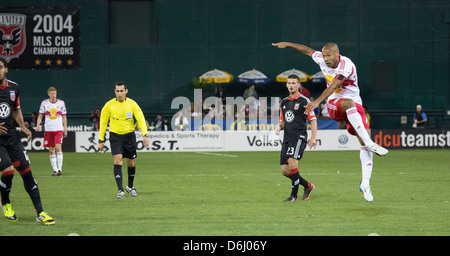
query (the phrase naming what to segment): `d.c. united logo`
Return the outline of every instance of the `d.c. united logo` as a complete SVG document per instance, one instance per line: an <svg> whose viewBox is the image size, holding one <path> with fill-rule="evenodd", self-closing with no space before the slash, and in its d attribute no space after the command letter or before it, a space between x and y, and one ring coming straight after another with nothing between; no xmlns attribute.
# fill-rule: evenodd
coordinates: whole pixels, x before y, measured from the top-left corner
<svg viewBox="0 0 450 256"><path fill-rule="evenodd" d="M18 58L22 54L25 49L26 44L25 29L26 15L22 14L12 13L0 13L0 57L4 58L8 62L14 58Z"/></svg>

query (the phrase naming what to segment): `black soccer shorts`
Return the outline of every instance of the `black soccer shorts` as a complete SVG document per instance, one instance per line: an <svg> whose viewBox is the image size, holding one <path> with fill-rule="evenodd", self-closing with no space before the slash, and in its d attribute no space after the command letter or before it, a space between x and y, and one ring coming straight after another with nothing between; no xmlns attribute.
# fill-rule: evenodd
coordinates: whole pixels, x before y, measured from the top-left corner
<svg viewBox="0 0 450 256"><path fill-rule="evenodd" d="M109 140L110 140L111 151L113 156L118 154L122 154L123 158L134 159L137 157L136 148L137 150L136 136L134 132L133 132L126 134L118 134L111 132L110 131L110 136Z"/></svg>
<svg viewBox="0 0 450 256"><path fill-rule="evenodd" d="M283 142L281 151L280 156L280 165L284 165L288 164L288 158L292 158L298 160L302 158L304 150L305 150L307 142L305 140L299 139L297 141Z"/></svg>
<svg viewBox="0 0 450 256"><path fill-rule="evenodd" d="M12 165L16 168L20 166L29 166L29 159L27 155L26 151L22 143L18 137L14 135L4 135L0 140L0 172Z"/></svg>

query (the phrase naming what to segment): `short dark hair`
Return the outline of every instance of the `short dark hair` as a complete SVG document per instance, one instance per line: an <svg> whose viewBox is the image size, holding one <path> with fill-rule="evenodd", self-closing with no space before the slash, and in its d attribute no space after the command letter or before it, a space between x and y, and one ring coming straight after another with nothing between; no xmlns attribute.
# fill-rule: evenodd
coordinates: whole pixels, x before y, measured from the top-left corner
<svg viewBox="0 0 450 256"><path fill-rule="evenodd" d="M0 60L4 65L5 68L8 68L8 63L5 59L1 58L0 59Z"/></svg>
<svg viewBox="0 0 450 256"><path fill-rule="evenodd" d="M126 82L120 81L116 83L114 87L115 88L117 86L124 86L125 89L127 89L127 87L125 83Z"/></svg>
<svg viewBox="0 0 450 256"><path fill-rule="evenodd" d="M299 84L300 83L300 79L297 75L293 74L292 74L288 76L288 79L294 79L298 80Z"/></svg>

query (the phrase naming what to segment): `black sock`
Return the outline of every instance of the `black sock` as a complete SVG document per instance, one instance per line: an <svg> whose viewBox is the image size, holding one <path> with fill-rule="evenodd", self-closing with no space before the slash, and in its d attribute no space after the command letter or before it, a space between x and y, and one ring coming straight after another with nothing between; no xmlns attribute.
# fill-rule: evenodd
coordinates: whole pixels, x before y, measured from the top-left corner
<svg viewBox="0 0 450 256"><path fill-rule="evenodd" d="M309 186L309 182L304 179L304 178L299 175L300 183L304 188L308 188Z"/></svg>
<svg viewBox="0 0 450 256"><path fill-rule="evenodd" d="M292 173L290 177L292 182L292 190L291 195L297 197L298 195L298 191L300 179L300 176L298 172L297 172L293 174Z"/></svg>
<svg viewBox="0 0 450 256"><path fill-rule="evenodd" d="M31 171L29 171L22 175L22 177L24 184L25 189L28 193L31 199L37 214L40 214L43 210L39 190L37 185L32 175Z"/></svg>
<svg viewBox="0 0 450 256"><path fill-rule="evenodd" d="M1 182L0 187L1 199L2 205L4 205L10 203L10 200L9 195L11 190L14 171L12 171L12 174L6 175L2 175L0 180Z"/></svg>
<svg viewBox="0 0 450 256"><path fill-rule="evenodd" d="M122 177L122 166L120 165L116 165L115 163L114 168L114 176L117 184L118 190L122 190L123 192Z"/></svg>
<svg viewBox="0 0 450 256"><path fill-rule="evenodd" d="M133 188L135 173L135 167L128 167L128 186L129 188Z"/></svg>

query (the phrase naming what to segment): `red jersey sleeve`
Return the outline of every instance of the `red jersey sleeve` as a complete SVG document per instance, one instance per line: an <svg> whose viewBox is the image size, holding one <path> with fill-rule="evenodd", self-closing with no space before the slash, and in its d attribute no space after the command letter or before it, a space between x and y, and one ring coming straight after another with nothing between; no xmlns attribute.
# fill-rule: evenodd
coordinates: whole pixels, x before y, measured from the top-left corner
<svg viewBox="0 0 450 256"><path fill-rule="evenodd" d="M307 117L308 121L311 121L317 119L315 115L313 110L311 110L308 114L308 119Z"/></svg>
<svg viewBox="0 0 450 256"><path fill-rule="evenodd" d="M284 118L281 107L280 109L280 113L279 122L283 122L284 120Z"/></svg>
<svg viewBox="0 0 450 256"><path fill-rule="evenodd" d="M14 105L14 110L16 110L20 108L20 98L18 95Z"/></svg>

